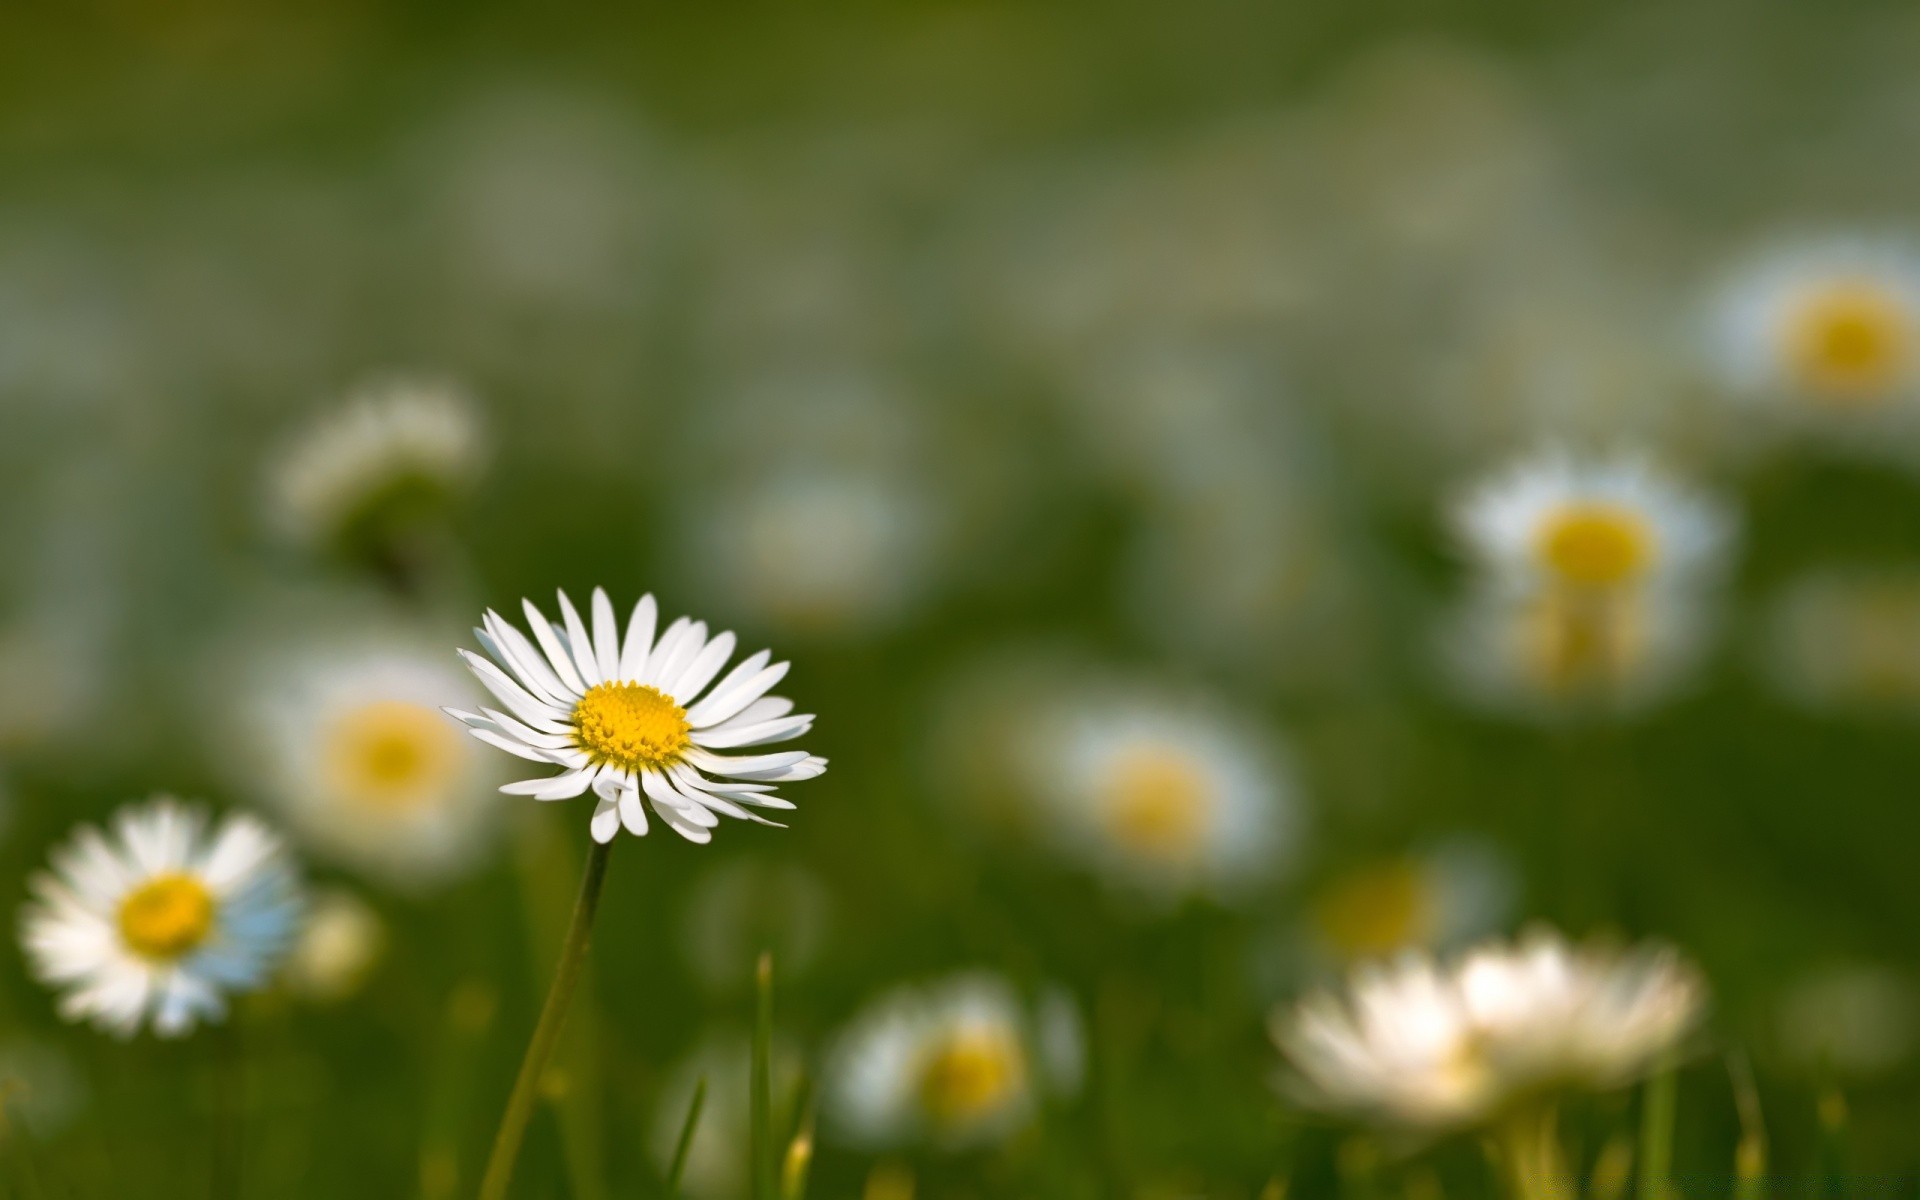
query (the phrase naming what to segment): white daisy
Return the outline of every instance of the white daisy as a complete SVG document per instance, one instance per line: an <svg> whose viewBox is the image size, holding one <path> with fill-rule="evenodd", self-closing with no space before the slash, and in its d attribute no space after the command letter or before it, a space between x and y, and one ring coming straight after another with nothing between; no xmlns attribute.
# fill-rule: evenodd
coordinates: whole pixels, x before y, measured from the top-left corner
<svg viewBox="0 0 1920 1200"><path fill-rule="evenodd" d="M1700 1016L1706 993L1696 972L1669 950L1645 947L1622 953L1596 947L1576 948L1551 931L1535 930L1515 944L1489 943L1446 965L1416 954L1357 969L1343 997L1320 992L1274 1018L1272 1034L1298 1074L1293 1083L1300 1098L1313 1106L1412 1130L1438 1131L1478 1125L1561 1088L1603 1089L1630 1083L1675 1049Z"/></svg>
<svg viewBox="0 0 1920 1200"><path fill-rule="evenodd" d="M450 703L470 703L478 694L467 674L408 637L358 634L349 638L303 640L297 653L267 656L253 664L252 678L236 692L247 701L237 720L250 734L236 760L249 771L248 783L278 808L293 832L316 851L395 886L415 888L456 875L479 860L499 822L500 802L488 793L500 777L490 756L446 721L439 708Z"/></svg>
<svg viewBox="0 0 1920 1200"><path fill-rule="evenodd" d="M1278 747L1258 726L1205 704L1184 704L1121 688L1091 687L1044 707L1031 726L1021 762L1056 849L1124 885L1164 898L1195 893L1228 896L1283 868L1300 830L1299 805L1291 774Z"/></svg>
<svg viewBox="0 0 1920 1200"><path fill-rule="evenodd" d="M464 391L445 381L401 377L374 382L351 394L341 407L323 414L291 442L269 473L269 516L280 533L295 542L310 545L336 543L360 533L362 524L386 509L435 502L466 490L476 481L487 457L487 439L478 413Z"/></svg>
<svg viewBox="0 0 1920 1200"><path fill-rule="evenodd" d="M1717 503L1679 485L1636 456L1583 460L1558 452L1523 460L1472 490L1456 511L1456 523L1466 547L1497 585L1526 593L1548 588L1573 595L1616 594L1632 589L1674 586L1700 579L1721 564L1731 538L1731 520Z"/></svg>
<svg viewBox="0 0 1920 1200"><path fill-rule="evenodd" d="M446 711L468 726L476 737L527 760L565 767L561 774L504 785L500 791L547 801L571 798L591 789L599 799L589 824L595 841L610 842L621 827L638 836L648 831L642 792L663 821L690 841L707 843L721 815L772 824L751 808L791 809L793 804L775 794L776 784L818 777L827 761L800 750L727 755L716 751L758 747L806 734L815 718L792 712L792 701L766 694L789 670L762 649L720 677L737 644L731 631L708 638L707 624L681 616L655 638L659 610L651 594L639 600L622 637L610 599L596 587L591 604L592 633L563 591L558 597L563 622L551 622L529 601L522 601L534 640L489 610L476 634L495 662L463 649L459 651L481 682L508 710Z"/></svg>
<svg viewBox="0 0 1920 1200"><path fill-rule="evenodd" d="M1920 248L1900 237L1841 235L1778 246L1739 268L1717 294L1711 311L1711 356L1723 383L1738 396L1772 404L1780 413L1831 425L1854 423L1920 401Z"/></svg>
<svg viewBox="0 0 1920 1200"><path fill-rule="evenodd" d="M251 815L231 814L209 832L205 812L162 797L144 805L121 808L107 833L85 825L51 855L52 871L39 873L30 881L34 899L22 913L21 938L35 975L62 993L60 1011L67 1020L85 1020L125 1038L147 1020L162 1037L185 1034L200 1020L218 1020L225 1014L225 994L258 988L292 941L301 906L298 885L279 838Z"/></svg>
<svg viewBox="0 0 1920 1200"><path fill-rule="evenodd" d="M1020 1128L1031 1115L1041 1084L1068 1090L1077 1080L1059 1080L1054 1064L1078 1066L1078 1047L1048 1047L1045 1031L1004 979L974 972L927 986L898 988L880 997L857 1015L830 1050L823 1075L824 1111L830 1132L852 1144L877 1149L925 1141L948 1150L990 1143ZM1057 1010L1044 1019L1054 1041L1078 1036L1077 1021L1063 1024Z"/></svg>

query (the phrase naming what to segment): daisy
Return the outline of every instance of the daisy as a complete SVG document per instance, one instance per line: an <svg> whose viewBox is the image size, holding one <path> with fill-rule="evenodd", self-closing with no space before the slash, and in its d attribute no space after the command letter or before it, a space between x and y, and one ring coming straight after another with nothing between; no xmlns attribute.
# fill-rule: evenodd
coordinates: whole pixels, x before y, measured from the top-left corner
<svg viewBox="0 0 1920 1200"><path fill-rule="evenodd" d="M1291 774L1278 748L1255 725L1203 704L1189 705L1108 688L1090 688L1052 703L1033 722L1021 762L1056 850L1120 884L1159 897L1233 894L1281 869L1298 835L1299 806Z"/></svg>
<svg viewBox="0 0 1920 1200"><path fill-rule="evenodd" d="M409 638L358 634L351 637L303 641L297 652L258 659L248 684L237 690L247 701L237 720L250 732L239 760L251 785L278 809L293 832L315 851L395 886L417 888L458 875L480 860L498 823L499 804L485 794L500 778L486 751L463 736L439 711L447 703L469 702L479 694L468 674Z"/></svg>
<svg viewBox="0 0 1920 1200"><path fill-rule="evenodd" d="M1830 236L1777 247L1739 269L1716 295L1711 312L1711 355L1724 385L1739 397L1773 404L1784 413L1831 423L1869 417L1920 400L1920 250L1901 237Z"/></svg>
<svg viewBox="0 0 1920 1200"><path fill-rule="evenodd" d="M533 641L489 609L476 635L495 661L463 649L459 653L507 711L447 709L479 739L523 758L564 768L560 774L504 785L501 792L544 800L568 799L591 789L599 800L589 822L594 841L608 844L621 827L642 836L649 828L642 793L662 820L691 842L707 843L721 815L772 824L752 808L792 809L791 803L775 794L775 785L821 775L827 761L800 750L726 755L717 751L754 748L800 736L811 728L812 714L792 714L793 702L766 694L789 670L762 649L720 676L737 644L731 631L708 638L708 625L681 616L655 638L658 610L651 594L638 601L622 637L610 599L596 587L591 600L592 633L564 592L557 597L564 622L551 622L529 601L523 602Z"/></svg>
<svg viewBox="0 0 1920 1200"><path fill-rule="evenodd" d="M1694 970L1670 951L1645 946L1626 952L1571 945L1555 933L1538 929L1515 943L1490 942L1445 965L1417 953L1356 969L1344 996L1317 993L1274 1020L1273 1035L1297 1073L1293 1086L1301 1099L1314 1107L1366 1117L1390 1128L1435 1132L1483 1124L1562 1089L1603 1089L1624 1085L1646 1073L1690 1032L1704 1006L1704 988Z"/></svg>
<svg viewBox="0 0 1920 1200"><path fill-rule="evenodd" d="M31 967L40 980L62 992L60 1011L67 1020L86 1020L121 1037L131 1036L145 1020L162 1036L184 1035L200 1020L219 1020L225 1013L224 993L257 989L292 941L301 906L298 885L277 836L250 815L230 815L209 832L205 811L163 798L119 810L108 832L84 825L52 855L52 869L30 880L34 899L22 913L21 936Z"/></svg>
<svg viewBox="0 0 1920 1200"><path fill-rule="evenodd" d="M319 417L290 444L270 470L268 504L272 524L289 540L306 545L325 545L353 539L379 513L437 503L469 488L477 479L487 456L486 436L478 413L463 391L444 381L400 377L374 382L351 394L342 406Z"/></svg>
<svg viewBox="0 0 1920 1200"><path fill-rule="evenodd" d="M1055 1064L1077 1070L1077 1047L1049 1043L1078 1037L1078 1026L1053 1013L1037 1021L1004 979L974 972L929 986L900 988L883 995L856 1016L829 1053L824 1078L824 1110L831 1130L852 1144L875 1149L926 1141L949 1151L993 1142L1020 1128L1032 1114L1041 1084L1068 1090L1078 1081L1055 1070Z"/></svg>
<svg viewBox="0 0 1920 1200"><path fill-rule="evenodd" d="M1613 596L1636 589L1668 587L1700 580L1721 564L1730 541L1731 520L1717 503L1676 483L1636 456L1583 460L1558 452L1523 460L1473 489L1457 509L1454 519L1466 548L1496 585L1524 593L1547 589L1573 596Z"/></svg>

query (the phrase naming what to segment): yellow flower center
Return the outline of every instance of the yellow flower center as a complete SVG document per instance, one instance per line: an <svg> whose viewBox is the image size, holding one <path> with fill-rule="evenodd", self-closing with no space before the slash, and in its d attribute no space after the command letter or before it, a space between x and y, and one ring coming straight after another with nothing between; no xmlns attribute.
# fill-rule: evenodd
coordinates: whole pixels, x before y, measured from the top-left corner
<svg viewBox="0 0 1920 1200"><path fill-rule="evenodd" d="M1144 856L1172 861L1188 861L1201 849L1209 824L1213 802L1209 783L1198 766L1187 757L1160 750L1142 750L1126 754L1116 766L1108 787L1106 813L1110 830L1123 846Z"/></svg>
<svg viewBox="0 0 1920 1200"><path fill-rule="evenodd" d="M1537 551L1544 565L1564 583L1587 588L1612 587L1631 582L1646 572L1654 557L1655 539L1648 522L1639 512L1619 505L1603 503L1575 503L1562 507L1544 522L1538 534Z"/></svg>
<svg viewBox="0 0 1920 1200"><path fill-rule="evenodd" d="M950 1034L925 1057L919 1077L919 1098L924 1111L934 1124L947 1128L962 1127L988 1116L1003 1105L1023 1083L1025 1067L1024 1057L1014 1036L1002 1029L970 1029Z"/></svg>
<svg viewBox="0 0 1920 1200"><path fill-rule="evenodd" d="M1316 908L1317 923L1329 943L1342 954L1353 959L1376 956L1426 941L1434 931L1434 899L1416 862L1397 860L1363 869L1336 883L1322 898Z"/></svg>
<svg viewBox="0 0 1920 1200"><path fill-rule="evenodd" d="M1643 659L1648 633L1640 603L1629 595L1598 597L1548 594L1520 613L1514 634L1521 662L1538 685L1551 692L1570 692L1616 685L1628 679Z"/></svg>
<svg viewBox="0 0 1920 1200"><path fill-rule="evenodd" d="M611 765L629 771L659 769L675 763L690 744L685 710L657 689L637 683L608 683L593 686L578 702L573 713L574 741L595 763Z"/></svg>
<svg viewBox="0 0 1920 1200"><path fill-rule="evenodd" d="M1912 317L1902 299L1889 289L1870 280L1837 281L1808 298L1794 315L1787 336L1787 350L1792 367L1803 385L1827 399L1847 403L1870 401L1883 395L1903 378L1912 365L1914 351Z"/></svg>
<svg viewBox="0 0 1920 1200"><path fill-rule="evenodd" d="M447 795L458 774L463 745L456 730L438 712L424 705L398 701L377 701L352 710L335 722L325 758L336 794L367 809L387 813L404 812L427 806Z"/></svg>
<svg viewBox="0 0 1920 1200"><path fill-rule="evenodd" d="M215 914L215 901L208 889L198 880L181 872L155 876L124 897L117 917L123 942L137 954L150 960L165 962L181 958L201 944L212 930Z"/></svg>

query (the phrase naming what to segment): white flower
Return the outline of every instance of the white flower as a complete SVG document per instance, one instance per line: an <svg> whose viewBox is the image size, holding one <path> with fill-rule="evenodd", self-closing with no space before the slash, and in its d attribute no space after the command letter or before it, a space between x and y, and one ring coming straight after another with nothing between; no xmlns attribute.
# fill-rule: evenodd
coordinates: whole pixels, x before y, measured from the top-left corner
<svg viewBox="0 0 1920 1200"><path fill-rule="evenodd" d="M851 1143L876 1149L926 1140L946 1150L992 1142L1021 1127L1031 1114L1042 1082L1066 1090L1076 1085L1080 1048L1078 1018L1049 1000L1036 1022L1006 980L974 972L924 987L901 987L883 995L859 1013L830 1050L824 1072L824 1109L831 1132Z"/></svg>
<svg viewBox="0 0 1920 1200"><path fill-rule="evenodd" d="M1710 353L1723 383L1739 397L1774 405L1783 414L1830 424L1847 424L1920 401L1920 250L1902 237L1841 235L1782 245L1741 266L1719 291L1711 308Z"/></svg>
<svg viewBox="0 0 1920 1200"><path fill-rule="evenodd" d="M478 695L468 675L411 639L377 634L357 634L351 637L302 640L297 653L270 655L254 662L251 679L235 693L246 698L238 726L250 731L238 761L251 769L250 783L279 810L293 832L316 851L396 886L415 888L456 874L474 864L488 844L500 814L500 802L489 794L499 777L489 756L443 717L441 706L469 702Z"/></svg>
<svg viewBox="0 0 1920 1200"><path fill-rule="evenodd" d="M210 833L204 811L165 798L119 810L108 833L85 825L51 855L52 872L37 873L30 882L34 898L22 914L21 938L35 975L62 993L60 1011L67 1020L85 1019L124 1038L148 1020L161 1036L183 1035L200 1020L219 1020L225 1013L224 994L257 989L291 942L300 909L298 885L277 836L250 815L229 815Z"/></svg>
<svg viewBox="0 0 1920 1200"><path fill-rule="evenodd" d="M321 415L290 444L269 474L269 515L280 533L295 542L308 545L332 543L355 535L361 524L388 505L402 506L457 494L475 483L488 453L483 425L468 396L448 382L398 377L371 384L350 395L342 407Z"/></svg>
<svg viewBox="0 0 1920 1200"><path fill-rule="evenodd" d="M302 929L284 970L289 987L309 999L323 1003L339 1001L357 992L383 953L387 939L386 928L378 913L362 899L345 889L329 888L314 894Z"/></svg>
<svg viewBox="0 0 1920 1200"><path fill-rule="evenodd" d="M1730 540L1731 521L1719 505L1675 483L1638 457L1581 460L1558 452L1526 459L1475 488L1458 508L1456 522L1466 547L1497 586L1528 593L1544 588L1581 595L1616 594L1629 589L1677 586L1702 579L1720 564Z"/></svg>
<svg viewBox="0 0 1920 1200"><path fill-rule="evenodd" d="M551 622L529 601L522 601L534 640L489 610L476 634L495 661L460 650L480 681L509 710L449 711L480 739L525 759L566 768L558 775L503 785L502 792L545 800L567 799L591 790L599 798L589 824L595 841L608 843L622 826L637 836L648 830L642 791L662 820L688 840L705 843L722 815L772 824L750 808L792 809L792 804L773 793L778 783L814 778L825 770L826 760L799 750L731 755L715 751L757 747L798 737L812 728L812 714L792 714L793 702L766 694L789 670L763 650L747 657L715 683L736 647L731 631L709 638L707 624L680 617L655 639L658 610L651 594L638 601L623 637L605 590L595 588L591 603L592 634L564 592L558 596L563 622Z"/></svg>
<svg viewBox="0 0 1920 1200"><path fill-rule="evenodd" d="M1092 686L1043 707L1031 726L1021 763L1039 802L1045 828L1059 853L1087 864L1114 881L1163 898L1194 893L1227 896L1282 870L1298 836L1299 806L1291 775L1276 745L1254 725L1204 704L1185 704L1112 687Z"/></svg>
<svg viewBox="0 0 1920 1200"><path fill-rule="evenodd" d="M1633 1081L1675 1048L1697 1020L1704 1005L1704 987L1693 969L1668 950L1645 947L1622 953L1595 947L1575 948L1551 931L1535 930L1516 944L1490 943L1445 966L1417 953L1356 970L1344 996L1317 993L1274 1020L1273 1036L1298 1073L1296 1091L1310 1105L1416 1130L1438 1131L1480 1124L1517 1105L1562 1088L1605 1089Z"/></svg>

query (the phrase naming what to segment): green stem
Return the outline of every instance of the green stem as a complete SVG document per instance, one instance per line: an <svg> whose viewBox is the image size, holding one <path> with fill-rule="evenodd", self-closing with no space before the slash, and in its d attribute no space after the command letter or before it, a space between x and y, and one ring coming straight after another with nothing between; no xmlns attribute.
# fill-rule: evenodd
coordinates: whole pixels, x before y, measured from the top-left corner
<svg viewBox="0 0 1920 1200"><path fill-rule="evenodd" d="M1677 1088L1675 1064L1669 1059L1661 1065L1647 1083L1643 1102L1639 1160L1640 1170L1636 1200L1663 1200L1667 1195L1676 1116Z"/></svg>
<svg viewBox="0 0 1920 1200"><path fill-rule="evenodd" d="M771 1098L771 1049L773 1018L772 981L772 959L768 952L759 957L756 972L757 1006L750 1083L750 1139L752 1194L755 1200L776 1200L777 1188L775 1137L772 1127Z"/></svg>
<svg viewBox="0 0 1920 1200"><path fill-rule="evenodd" d="M698 1082L691 1099L677 1139L671 1165L666 1178L666 1192L669 1197L678 1197L682 1178L685 1170L704 1106L708 1082L703 1076Z"/></svg>
<svg viewBox="0 0 1920 1200"><path fill-rule="evenodd" d="M1560 1200L1577 1195L1558 1140L1556 1111L1551 1105L1517 1113L1503 1124L1496 1133L1495 1157L1507 1182L1510 1196L1518 1200Z"/></svg>
<svg viewBox="0 0 1920 1200"><path fill-rule="evenodd" d="M552 983L501 1120L479 1192L480 1200L505 1200L512 1171L537 1097L540 1078L558 1040L586 955L612 843L594 843L589 855L572 917L566 933Z"/></svg>

